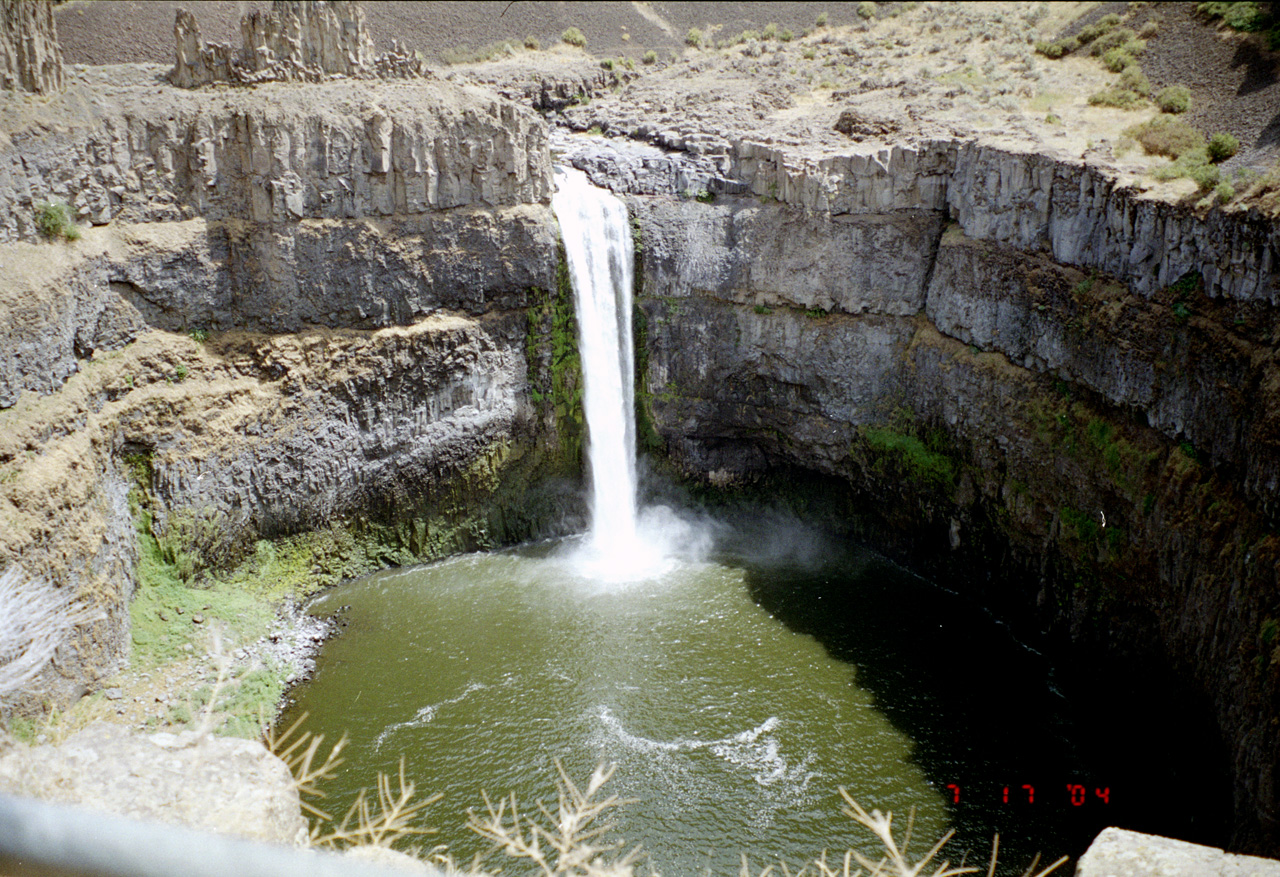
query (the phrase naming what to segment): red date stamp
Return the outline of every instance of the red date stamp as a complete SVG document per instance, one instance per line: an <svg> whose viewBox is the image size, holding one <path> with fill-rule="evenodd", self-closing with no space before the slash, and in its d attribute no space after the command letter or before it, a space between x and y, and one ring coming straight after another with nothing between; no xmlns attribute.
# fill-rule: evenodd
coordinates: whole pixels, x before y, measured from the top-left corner
<svg viewBox="0 0 1280 877"><path fill-rule="evenodd" d="M1067 783L1062 786L1041 787L1038 794L1037 786L1032 784L1006 785L999 787L995 794L1001 804L1031 804L1053 802L1074 807L1082 807L1088 804L1111 804L1112 792L1111 787L1089 786L1077 783ZM952 804L962 804L962 796L962 787L955 783L948 783L945 787L950 795ZM978 792L979 797L985 797L982 792L991 793L991 788Z"/></svg>

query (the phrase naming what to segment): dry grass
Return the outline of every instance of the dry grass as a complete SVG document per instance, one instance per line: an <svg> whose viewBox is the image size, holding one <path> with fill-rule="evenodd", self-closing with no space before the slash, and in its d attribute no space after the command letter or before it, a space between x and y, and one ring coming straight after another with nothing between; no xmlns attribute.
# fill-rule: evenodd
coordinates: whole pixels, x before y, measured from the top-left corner
<svg viewBox="0 0 1280 877"><path fill-rule="evenodd" d="M514 794L495 805L485 795L486 813L478 816L474 811L468 811L468 826L482 836L488 838L507 856L528 861L545 877L631 877L640 855L639 846L625 852L623 842L602 842L612 826L607 814L624 803L616 795L600 796L601 790L613 774L614 767L596 767L585 788L580 789L556 761L559 780L558 808L554 814L540 802L537 817L521 815Z"/></svg>
<svg viewBox="0 0 1280 877"><path fill-rule="evenodd" d="M414 801L415 783L406 780L403 757L399 765L398 790L393 793L390 779L386 774L378 773L376 801L371 799L367 789L362 789L340 823L326 832L313 829L311 840L313 846L340 848L355 846L372 846L388 848L403 838L433 833L432 829L418 826L414 824L424 809L442 797L439 793L420 800Z"/></svg>
<svg viewBox="0 0 1280 877"><path fill-rule="evenodd" d="M360 846L391 848L393 844L407 837L429 834L433 830L414 824L424 809L441 798L440 793L415 801L416 784L406 779L403 758L399 766L398 787L393 791L391 777L378 773L375 796L363 788L340 822L334 824L332 815L308 801L326 796L320 785L324 780L331 779L344 761L341 755L347 741L345 735L322 756L325 737L300 729L310 714L304 713L281 733L268 729L264 736L264 743L270 751L286 762L293 776L303 810L314 818L309 840L312 846L339 849Z"/></svg>
<svg viewBox="0 0 1280 877"><path fill-rule="evenodd" d="M613 812L629 802L604 790L616 767L599 765L583 787L573 781L556 760L558 799L554 809L539 801L533 813L522 811L514 793L495 802L486 795L484 812L468 811L468 827L493 843L493 851L528 866L524 873L546 877L633 877L643 858L640 845L628 848L626 841L610 838ZM832 859L826 850L796 870L783 861L755 871L744 853L739 877L954 877L982 873L980 867L952 864L940 854L954 834L949 830L918 858L909 853L913 813L899 839L893 832L893 813L865 809L842 787L842 813L877 837L885 852L877 861L852 848ZM404 838L432 833L414 823L425 808L440 799L440 794L414 801L415 785L406 779L402 758L396 791L387 775L379 773L375 800L363 789L340 823L326 830L320 824L333 822L328 814L304 802L304 806L316 819L310 838L312 845L339 848L374 846L388 848ZM345 737L320 761L323 738L299 730L305 714L280 735L267 734L267 745L291 766L300 793L311 797L324 796L316 784L334 775ZM459 868L442 845L418 854L449 874L484 875L503 871L486 867L485 857L479 855L469 866ZM1046 877L1067 861L1066 855L1039 871L1037 855L1022 877ZM994 877L1000 843L996 836L985 877Z"/></svg>
<svg viewBox="0 0 1280 877"><path fill-rule="evenodd" d="M1251 183L1245 194L1246 203L1270 216L1280 216L1280 162L1277 162L1273 167L1259 178Z"/></svg>
<svg viewBox="0 0 1280 877"><path fill-rule="evenodd" d="M74 627L102 618L103 612L75 605L73 594L66 589L57 588L41 580L28 577L20 567L12 564L0 577L0 695L17 691L34 681Z"/></svg>
<svg viewBox="0 0 1280 877"><path fill-rule="evenodd" d="M308 731L301 731L301 726L309 716L308 712L303 714L281 733L277 733L274 728L268 728L264 735L263 743L270 751L286 763L294 777L303 810L320 820L332 820L331 815L313 805L307 798L322 798L327 796L318 784L334 776L337 768L345 761L340 757L348 739L344 736L330 748L323 760L316 761L324 741L324 735L315 735Z"/></svg>

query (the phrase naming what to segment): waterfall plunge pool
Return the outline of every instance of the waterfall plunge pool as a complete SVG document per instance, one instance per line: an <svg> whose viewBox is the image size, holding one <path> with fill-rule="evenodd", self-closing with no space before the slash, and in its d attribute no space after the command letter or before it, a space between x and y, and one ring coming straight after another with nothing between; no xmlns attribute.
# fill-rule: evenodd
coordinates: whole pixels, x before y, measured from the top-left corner
<svg viewBox="0 0 1280 877"><path fill-rule="evenodd" d="M637 516L631 315L631 243L624 205L577 171L557 172L556 210L575 291L588 440L591 528L584 536L383 573L341 587L315 600L312 612L342 615L346 631L323 648L313 681L297 690L282 726L309 712L308 730L350 740L342 773L327 784L325 806L340 815L380 773L395 777L401 762L420 790L443 795L428 818L454 861L464 865L491 845L466 828L466 811L512 794L530 814L541 800L554 809L557 764L580 783L602 762L618 766L610 791L631 802L616 814L616 837L642 846L654 871L671 875L738 874L744 853L758 871L781 860L796 868L828 849L836 861L852 847L876 861L883 850L841 812L841 786L867 808L894 811L901 832L913 811L916 856L952 827L957 831L947 857L985 863L993 834L1000 832L1003 873L1020 873L1035 853L1079 855L1101 827L1122 821L1126 791L1090 767L1071 710L1047 664L990 617L871 554L828 546L792 522L754 514L746 527L713 526L715 550L690 551L701 530L668 513L656 542Z"/></svg>
<svg viewBox="0 0 1280 877"><path fill-rule="evenodd" d="M331 590L312 603L313 614L339 615L346 629L324 646L312 681L296 690L281 727L306 711L311 732L350 737L340 775L325 785L324 807L340 815L380 771L394 777L401 763L423 793L443 793L424 821L438 829L423 845L443 844L460 864L491 847L466 827L466 811L513 792L527 813L540 801L554 805L557 759L571 778L583 783L598 763L618 765L608 789L631 802L617 812L615 836L642 846L651 867L663 874L737 874L745 852L758 870L781 859L796 866L822 852L855 848L878 858L878 842L840 813L842 785L867 809L892 810L901 828L914 807L913 848L918 855L949 827L957 829L948 855L986 862L993 832L1001 832L1002 864L1020 873L1035 852L1078 855L1114 814L1097 792L1109 786L1075 755L1069 706L1054 688L1052 670L990 617L869 553L818 547L813 536L731 532L722 527L708 560L675 560L661 577L612 584L582 575L575 557L581 538L454 558L424 567L384 572Z"/></svg>

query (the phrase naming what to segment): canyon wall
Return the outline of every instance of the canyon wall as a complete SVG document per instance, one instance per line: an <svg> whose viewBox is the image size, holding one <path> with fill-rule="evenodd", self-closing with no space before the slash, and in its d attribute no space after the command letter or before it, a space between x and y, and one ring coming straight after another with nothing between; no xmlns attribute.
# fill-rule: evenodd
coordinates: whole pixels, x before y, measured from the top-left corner
<svg viewBox="0 0 1280 877"><path fill-rule="evenodd" d="M1236 847L1273 853L1279 850L1280 652L1275 623L1280 616L1280 311L1280 230L1270 219L1246 213L1205 212L1142 197L1087 164L966 144L936 143L809 159L743 140L710 166L702 156L644 154L604 147L574 159L601 183L627 193L642 243L643 387L652 438L682 474L718 487L778 486L778 472L814 473L849 493L837 523L913 568L963 588L1004 615L1074 650L1172 674L1188 698L1209 703L1233 780Z"/></svg>
<svg viewBox="0 0 1280 877"><path fill-rule="evenodd" d="M466 91L446 83L418 80L395 87L339 80L303 91L286 84L267 84L250 91L190 92L164 88L160 93L139 71L122 71L123 82L78 87L53 106L14 107L19 123L8 132L10 142L0 155L0 242L39 239L34 205L53 198L67 203L78 220L92 224L234 219L279 224L308 219L348 219L413 214L473 205L497 207L547 200L551 189L545 127L536 116L496 97Z"/></svg>
<svg viewBox="0 0 1280 877"><path fill-rule="evenodd" d="M413 80L395 87L337 81L303 90L264 85L251 92L183 92L130 67L111 82L92 69L50 104L9 100L11 125L0 153L0 260L6 279L0 292L0 557L101 611L99 620L76 630L32 689L5 698L4 710L20 712L71 701L113 674L129 651L129 606L139 561L138 526L190 581L253 561L262 539L294 538L307 569L323 580L541 535L579 513L573 489L579 444L553 405L577 379L545 352L565 322L545 125L537 116L497 97L438 82ZM44 240L35 218L46 201L64 202L79 225L74 240Z"/></svg>
<svg viewBox="0 0 1280 877"><path fill-rule="evenodd" d="M0 90L18 90L40 94L49 94L62 90L64 83L63 59L57 37L52 4L19 0L5 0L0 5Z"/></svg>
<svg viewBox="0 0 1280 877"><path fill-rule="evenodd" d="M682 474L727 489L795 471L817 476L847 492L844 526L914 568L960 583L977 597L1084 650L1165 667L1208 703L1229 750L1239 847L1280 851L1277 777L1280 460L1276 225L1260 217L1163 204L1118 187L1096 166L965 143L934 142L822 157L797 156L744 139L713 155L587 147L572 160L629 197L641 249L641 393L651 440ZM176 91L143 71L86 72L49 106L0 97L10 123L0 160L0 474L0 557L76 593L106 614L61 649L37 694L9 707L66 701L111 673L127 650L139 495L148 503L147 535L190 557L195 574L243 559L260 539L315 532L371 565L399 563L548 532L578 497L557 480L578 474L573 333L555 241L547 125L535 115L496 97L443 82L270 84L243 91ZM61 199L84 230L77 242L41 240L36 205ZM354 569L319 551L316 570Z"/></svg>

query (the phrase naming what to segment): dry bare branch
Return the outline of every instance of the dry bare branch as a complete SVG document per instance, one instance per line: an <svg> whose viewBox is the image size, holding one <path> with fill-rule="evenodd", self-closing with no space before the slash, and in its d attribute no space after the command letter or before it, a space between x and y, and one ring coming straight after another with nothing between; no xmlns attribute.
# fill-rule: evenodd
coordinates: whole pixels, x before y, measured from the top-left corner
<svg viewBox="0 0 1280 877"><path fill-rule="evenodd" d="M894 877L919 877L930 864L941 849L950 839L954 832L948 830L921 859L914 863L910 862L892 834L892 813L881 814L879 810L873 810L869 814L843 789L839 791L847 804L841 811L873 832L885 847L886 857L874 863L857 851L852 852L854 859L874 877L885 875L885 865L892 866L888 874ZM956 877L963 874L976 873L979 869L972 867L953 867L945 859L931 872L930 877Z"/></svg>
<svg viewBox="0 0 1280 877"><path fill-rule="evenodd" d="M583 790L574 783L557 759L558 783L558 803L555 813L541 803L537 806L542 820L521 815L514 794L495 805L485 794L486 813L482 816L468 810L468 827L490 840L508 856L526 859L535 864L545 877L632 877L640 852L639 846L612 858L625 845L622 841L603 843L599 841L613 826L606 820L609 813L626 802L613 795L597 798L614 771L614 766L596 768Z"/></svg>
<svg viewBox="0 0 1280 877"><path fill-rule="evenodd" d="M313 833L312 845L333 847L354 846L377 846L390 848L395 842L406 836L430 834L433 829L416 827L412 823L424 809L442 797L439 793L419 801L414 801L415 783L406 780L404 760L402 756L399 767L399 791L393 794L389 776L379 772L377 780L377 802L371 802L366 789L362 789L339 825L328 833Z"/></svg>
<svg viewBox="0 0 1280 877"><path fill-rule="evenodd" d="M332 817L309 802L305 798L324 798L327 794L317 785L323 780L332 778L343 761L340 755L348 740L345 735L330 749L322 762L316 764L316 758L324 741L324 735L313 735L310 731L301 732L300 727L310 715L305 712L280 734L273 728L268 728L264 736L264 745L274 754L286 763L294 777L295 787L298 791L303 809L321 819L329 821Z"/></svg>

